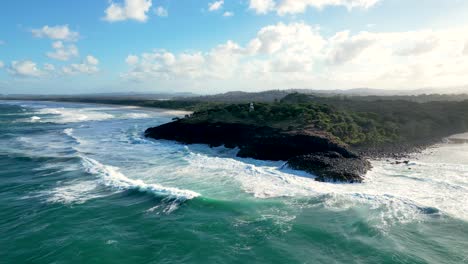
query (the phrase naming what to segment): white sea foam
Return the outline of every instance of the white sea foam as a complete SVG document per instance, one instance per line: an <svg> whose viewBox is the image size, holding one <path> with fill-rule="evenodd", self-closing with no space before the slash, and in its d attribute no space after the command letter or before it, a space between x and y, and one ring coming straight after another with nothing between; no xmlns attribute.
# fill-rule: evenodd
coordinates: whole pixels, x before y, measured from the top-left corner
<svg viewBox="0 0 468 264"><path fill-rule="evenodd" d="M110 114L99 111L103 109L95 108L82 108L78 109L72 108L43 108L38 111L39 114L44 115L53 115L51 116L43 116L42 118L43 122L66 123L70 123L90 121L97 121L109 119L114 118L114 116Z"/></svg>
<svg viewBox="0 0 468 264"><path fill-rule="evenodd" d="M78 144L82 145L86 143L86 141L82 139L75 136L74 133L74 129L72 128L67 128L63 130L63 133L72 139Z"/></svg>
<svg viewBox="0 0 468 264"><path fill-rule="evenodd" d="M117 118L118 119L144 119L152 117L149 113L137 112L133 112L121 114L115 114L114 112L108 113L105 111L112 111L120 109L118 108L42 108L44 109L39 109L36 113L43 116L42 117L36 116L31 117L30 120L32 122L36 122L40 121L42 122L67 123L71 123L91 121L99 121Z"/></svg>
<svg viewBox="0 0 468 264"><path fill-rule="evenodd" d="M136 190L144 192L148 192L160 196L166 196L163 200L164 206L158 205L158 208L161 207L161 212L168 214L179 208L181 202L197 197L201 194L192 191L169 187L165 187L158 184L148 184L140 180L130 179L120 172L118 168L111 166L105 165L83 155L80 155L82 159L82 164L87 172L99 177L99 180L75 181L68 183L59 183L59 186L50 190L42 192L33 197L47 196L47 202L51 203L74 204L81 204L91 200L107 196L113 193L105 191L99 189L99 186L106 186L118 191L131 190ZM155 211L155 207L147 211L150 212Z"/></svg>
<svg viewBox="0 0 468 264"><path fill-rule="evenodd" d="M177 110L164 110L162 111L161 112L168 115L181 116L183 116L188 115L193 113L189 111Z"/></svg>
<svg viewBox="0 0 468 264"><path fill-rule="evenodd" d="M172 187L167 187L157 184L148 184L141 180L131 179L127 177L119 171L119 168L103 164L93 159L82 155L83 165L87 172L99 176L103 184L110 187L122 190L130 190L134 189L139 191L152 193L161 196L167 196L182 200L188 200L200 196L199 193L189 190L180 189Z"/></svg>
<svg viewBox="0 0 468 264"><path fill-rule="evenodd" d="M125 109L137 109L142 107L136 106L121 106L118 108Z"/></svg>
<svg viewBox="0 0 468 264"><path fill-rule="evenodd" d="M107 240L106 243L108 245L110 245L118 243L118 241L114 240Z"/></svg>
<svg viewBox="0 0 468 264"><path fill-rule="evenodd" d="M51 203L74 204L80 204L84 203L89 200L99 198L105 196L97 192L96 189L98 186L95 181L77 181L79 182L67 183L69 184L59 186L49 191L43 193L48 196L47 201Z"/></svg>
<svg viewBox="0 0 468 264"><path fill-rule="evenodd" d="M65 128L63 132L67 135L71 137L73 137L73 130L74 132L73 128L67 128L66 130Z"/></svg>
<svg viewBox="0 0 468 264"><path fill-rule="evenodd" d="M29 119L33 122L36 122L40 120L41 120L41 118L37 116L33 116Z"/></svg>
<svg viewBox="0 0 468 264"><path fill-rule="evenodd" d="M29 143L33 142L33 139L29 137L28 137L20 136L22 137L17 137L16 140L21 143L29 144Z"/></svg>
<svg viewBox="0 0 468 264"><path fill-rule="evenodd" d="M133 119L139 119L148 118L151 116L145 113L129 113L125 115L124 114L124 118Z"/></svg>
<svg viewBox="0 0 468 264"><path fill-rule="evenodd" d="M240 183L240 188L258 198L293 197L323 197L330 202L324 202L325 206L338 208L360 204L368 204L372 208L378 208L385 212L382 217L383 222L399 221L398 222L412 221L423 215L431 214L438 211L462 219L468 220L468 204L462 201L468 201L468 165L467 146L457 146L465 150L454 151L458 147L452 146L448 150L446 146L439 147L432 156L427 156L427 153L414 158L419 160L410 166L391 164L385 161L373 161L374 169L367 174L365 182L361 184L341 184L317 182L311 177L298 172L285 169L281 169L283 163L275 162L266 162L233 158L221 158L193 153L188 158L189 163L203 174L209 174L215 171L225 177L231 177Z"/></svg>
<svg viewBox="0 0 468 264"><path fill-rule="evenodd" d="M127 177L118 168L101 164L95 160L83 155L83 165L88 172L98 176L97 183L119 190L133 189L152 193L165 197L174 197L178 199L190 199L200 194L192 191L163 186L191 186L209 198L230 200L255 198L262 199L288 197L285 202L304 199L321 201L314 205L324 206L330 210L345 210L356 208L372 210L372 216L383 225L389 225L393 222L401 222L416 221L425 215L438 214L447 214L460 219L468 220L468 191L468 144L443 144L428 150L411 158L411 166L391 164L385 161L373 161L374 169L368 173L364 184L345 184L323 183L315 181L312 175L283 168L284 162L268 162L235 158L235 150L218 149L196 146L189 146L186 151L179 151L180 145L170 143L147 141L138 137L139 129L135 129L135 133L131 135L132 140L115 140L121 135L116 132L114 137L101 131L114 131L112 126L103 130L101 124L87 123L85 127L63 130L65 134L78 140L87 140L89 144L76 146L83 149L83 153L93 153L101 160L120 158L120 151L132 161L141 162L141 166L129 168L138 180ZM70 118L76 113L88 115L88 120L98 120L102 118L127 118L134 113L112 112L112 115L100 112L100 108L69 109L55 108L47 108L44 113L54 114L50 109L57 109L56 116L41 116L41 122L49 121L56 122ZM57 201L83 200L80 196L74 196L73 190L78 189L67 185L55 191L66 195L53 195ZM174 210L178 204L157 206L148 211ZM29 144L30 138L17 139L26 146L34 146L35 139ZM153 180L150 175L159 175L158 184L151 184ZM90 190L83 195L93 197L95 190ZM41 143L38 147L51 148ZM150 142L151 144L134 144L142 142ZM307 206L307 202L299 205L292 206ZM147 111L148 115L153 116L153 112ZM135 118L145 117L132 115Z"/></svg>

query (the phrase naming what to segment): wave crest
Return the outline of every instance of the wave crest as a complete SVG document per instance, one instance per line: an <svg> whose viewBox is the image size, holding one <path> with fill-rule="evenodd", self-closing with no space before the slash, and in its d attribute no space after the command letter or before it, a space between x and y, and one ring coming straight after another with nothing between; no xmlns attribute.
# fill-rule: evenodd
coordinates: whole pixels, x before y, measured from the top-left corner
<svg viewBox="0 0 468 264"><path fill-rule="evenodd" d="M136 190L144 192L148 192L160 196L166 196L175 198L180 201L190 200L201 195L199 193L189 190L180 189L172 187L167 187L157 184L148 184L141 180L131 179L127 177L119 171L119 168L103 164L95 160L85 156L81 156L83 165L86 171L87 172L94 175L99 175L104 185L122 190Z"/></svg>

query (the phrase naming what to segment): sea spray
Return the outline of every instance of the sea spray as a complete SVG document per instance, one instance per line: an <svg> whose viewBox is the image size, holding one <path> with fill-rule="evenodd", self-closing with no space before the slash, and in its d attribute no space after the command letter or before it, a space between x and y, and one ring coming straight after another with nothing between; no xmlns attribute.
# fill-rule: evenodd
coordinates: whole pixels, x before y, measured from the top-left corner
<svg viewBox="0 0 468 264"><path fill-rule="evenodd" d="M189 200L201 195L197 192L170 187L166 187L158 184L148 184L141 180L130 179L120 172L118 168L113 166L105 165L91 158L81 155L83 161L83 165L86 171L91 174L98 175L102 181L101 182L105 185L113 188L127 190L136 190L151 193L160 196L170 196L182 201Z"/></svg>

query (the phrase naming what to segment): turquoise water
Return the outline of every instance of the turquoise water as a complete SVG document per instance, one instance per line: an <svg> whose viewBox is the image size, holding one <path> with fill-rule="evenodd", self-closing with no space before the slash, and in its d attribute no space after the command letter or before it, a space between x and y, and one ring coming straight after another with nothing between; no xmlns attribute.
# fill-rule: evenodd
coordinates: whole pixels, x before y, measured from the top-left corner
<svg viewBox="0 0 468 264"><path fill-rule="evenodd" d="M414 156L410 166L393 165L385 161L373 161L373 168L364 184L336 184L314 182L313 176L284 168L283 162L265 162L235 158L235 151L222 148L211 149L202 145L187 146L167 141L147 140L141 135L146 128L170 121L174 117L185 113L141 108L43 102L0 102L0 263L468 263L468 145L443 144Z"/></svg>

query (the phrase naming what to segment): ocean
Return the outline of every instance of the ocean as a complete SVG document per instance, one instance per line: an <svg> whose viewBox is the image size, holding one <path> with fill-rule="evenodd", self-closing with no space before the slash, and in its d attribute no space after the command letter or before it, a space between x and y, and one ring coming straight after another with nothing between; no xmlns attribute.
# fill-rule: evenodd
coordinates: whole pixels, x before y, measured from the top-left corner
<svg viewBox="0 0 468 264"><path fill-rule="evenodd" d="M410 157L410 164L392 164L392 160L373 160L373 167L362 184L321 183L314 180L312 175L289 169L283 163L237 158L235 149L212 148L202 145L184 145L173 142L146 139L143 135L144 129L167 122L177 116L184 116L184 112L132 107L48 102L0 101L0 263L327 263L468 263L468 144L442 143Z"/></svg>

